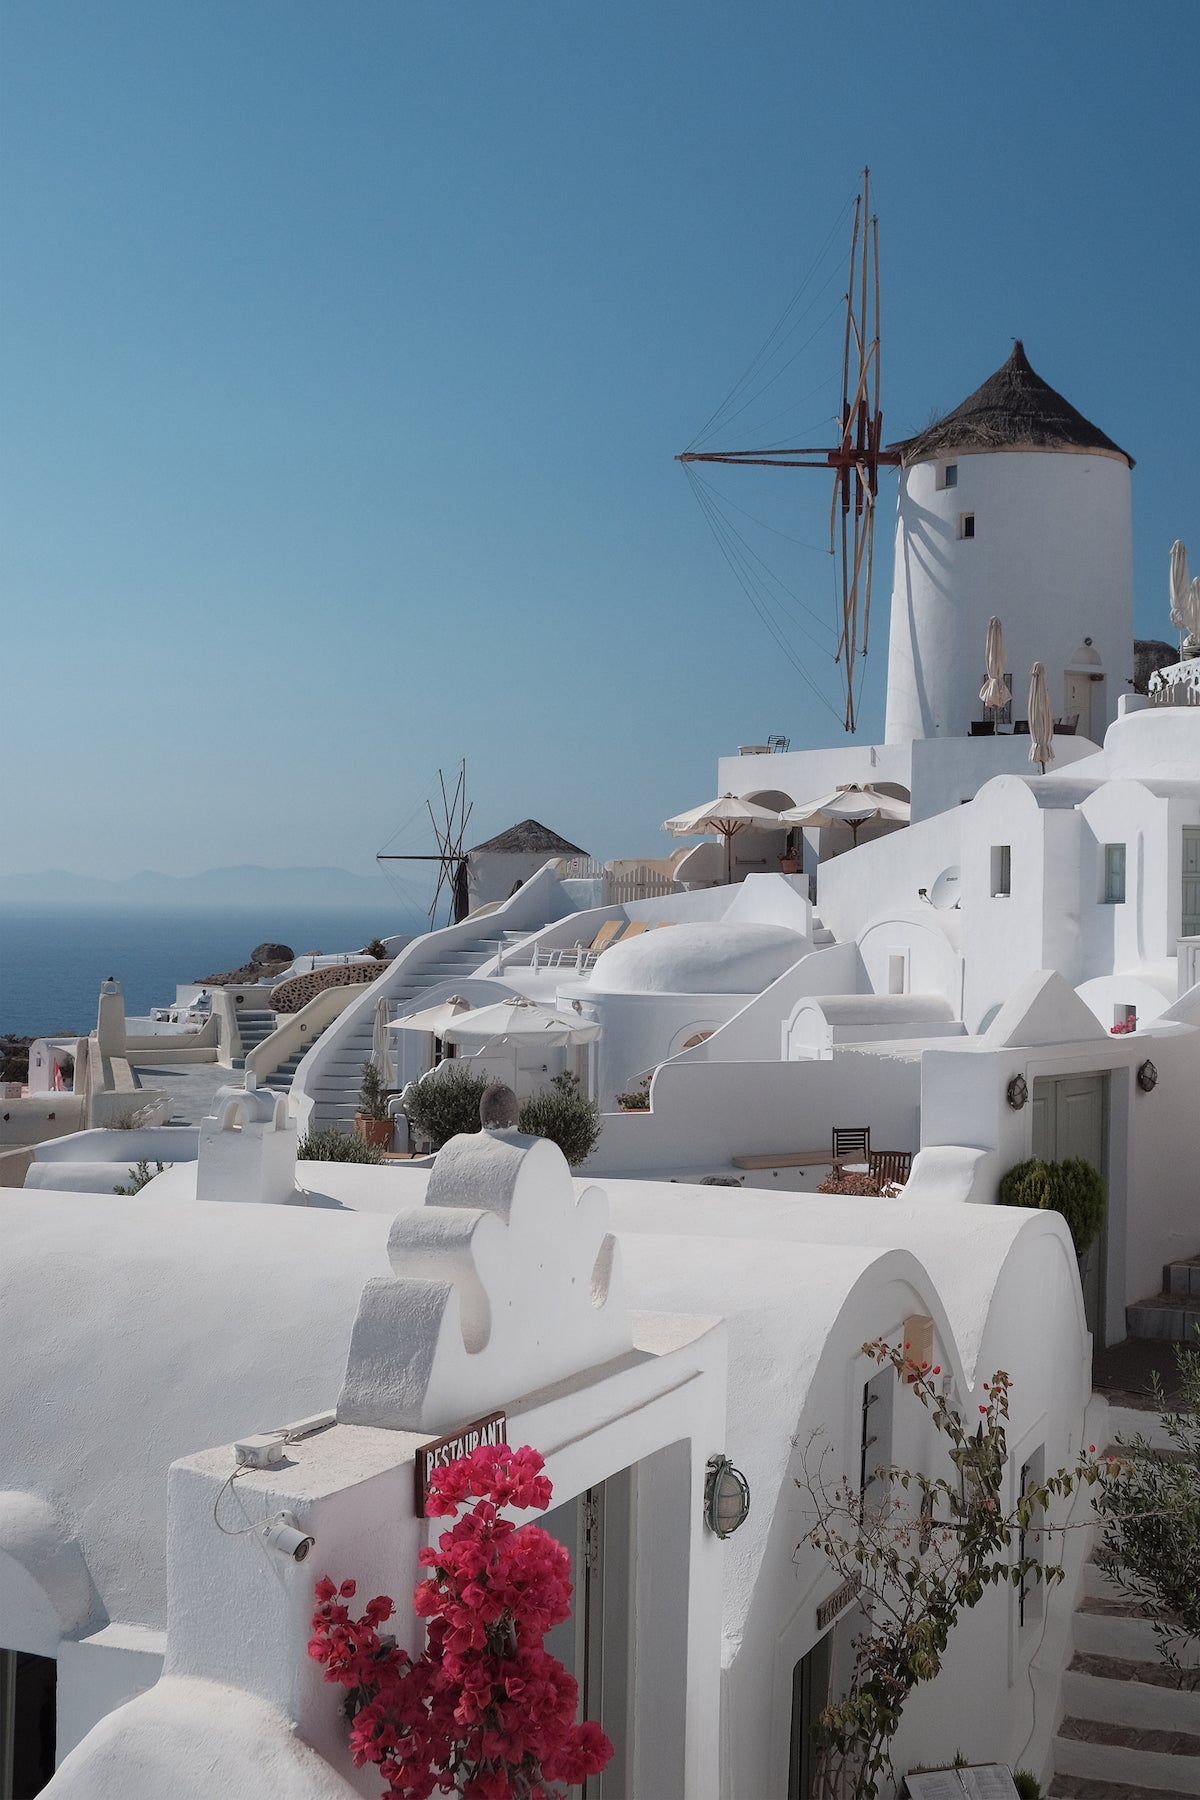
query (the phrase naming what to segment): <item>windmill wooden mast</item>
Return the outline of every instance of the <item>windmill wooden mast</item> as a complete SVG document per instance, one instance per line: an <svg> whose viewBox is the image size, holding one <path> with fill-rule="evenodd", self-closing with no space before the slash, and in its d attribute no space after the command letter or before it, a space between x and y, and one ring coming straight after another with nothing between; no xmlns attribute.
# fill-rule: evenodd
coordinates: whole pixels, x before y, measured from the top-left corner
<svg viewBox="0 0 1200 1800"><path fill-rule="evenodd" d="M864 170L862 189L855 202L851 240L843 356L842 401L838 417L839 441L835 446L741 451L685 452L675 459L683 463L704 462L834 470L834 487L830 518L830 552L840 556L839 596L842 616L835 662L842 666L846 692L845 729L855 731L854 667L857 655L867 653L873 569L873 528L880 467L900 464L899 454L883 450L880 399L880 322L877 218L869 212L869 170Z"/></svg>
<svg viewBox="0 0 1200 1800"><path fill-rule="evenodd" d="M399 854L377 853L376 861L411 861L436 862L439 866L437 883L429 915L433 927L443 891L447 893L449 904L449 922L458 923L467 916L469 905L467 889L467 863L463 842L473 805L467 801L464 758L452 792L448 792L443 771L438 773L442 805L442 818L440 824L431 802L425 801L438 847L437 853Z"/></svg>

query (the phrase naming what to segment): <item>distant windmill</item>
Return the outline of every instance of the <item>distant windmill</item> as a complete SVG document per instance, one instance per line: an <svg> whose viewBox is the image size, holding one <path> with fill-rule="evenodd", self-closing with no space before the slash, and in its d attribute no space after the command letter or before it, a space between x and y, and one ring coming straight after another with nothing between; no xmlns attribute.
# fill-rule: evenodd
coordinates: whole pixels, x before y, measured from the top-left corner
<svg viewBox="0 0 1200 1800"><path fill-rule="evenodd" d="M880 407L880 326L877 218L869 213L869 170L864 170L861 190L854 203L844 335L841 408L836 423L840 433L837 446L738 451L687 451L675 459L686 465L707 462L779 467L833 469L835 477L830 519L830 553L840 556L839 596L841 619L835 662L842 666L846 693L845 729L855 731L854 673L856 657L867 652L872 585L874 512L880 466L899 465L900 455L882 449L882 417Z"/></svg>
<svg viewBox="0 0 1200 1800"><path fill-rule="evenodd" d="M438 849L437 853L377 853L376 861L412 861L435 862L439 865L437 884L429 912L431 930L435 927L438 908L444 891L447 899L447 923L458 923L468 915L467 858L462 845L473 805L467 801L465 759L461 763L453 790L448 792L444 773L438 770L442 817L440 824L431 802L427 799L426 804Z"/></svg>

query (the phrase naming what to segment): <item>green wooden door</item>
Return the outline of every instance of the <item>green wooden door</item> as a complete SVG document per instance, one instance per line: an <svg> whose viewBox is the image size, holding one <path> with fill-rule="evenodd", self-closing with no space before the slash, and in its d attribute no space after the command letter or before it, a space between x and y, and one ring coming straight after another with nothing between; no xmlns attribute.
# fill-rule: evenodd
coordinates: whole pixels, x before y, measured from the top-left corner
<svg viewBox="0 0 1200 1800"><path fill-rule="evenodd" d="M1181 935L1187 937L1200 935L1200 827L1184 827L1182 834L1182 907Z"/></svg>
<svg viewBox="0 0 1200 1800"><path fill-rule="evenodd" d="M1107 1075L1100 1073L1035 1078L1032 1093L1032 1155L1040 1160L1053 1162L1079 1157L1094 1165L1107 1180ZM1083 1286L1087 1324L1100 1343L1104 1343L1103 1324L1104 1275L1107 1225L1085 1266Z"/></svg>

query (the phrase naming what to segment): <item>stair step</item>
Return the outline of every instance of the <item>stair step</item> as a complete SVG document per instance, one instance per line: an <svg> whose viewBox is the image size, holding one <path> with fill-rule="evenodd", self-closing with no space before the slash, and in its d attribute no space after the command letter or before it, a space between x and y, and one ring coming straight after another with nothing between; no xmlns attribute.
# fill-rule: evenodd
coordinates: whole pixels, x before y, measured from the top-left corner
<svg viewBox="0 0 1200 1800"><path fill-rule="evenodd" d="M1162 1340L1180 1343L1193 1343L1195 1329L1200 1326L1200 1294L1167 1293L1148 1297L1126 1308L1127 1333L1130 1337Z"/></svg>
<svg viewBox="0 0 1200 1800"><path fill-rule="evenodd" d="M1055 1765L1057 1773L1104 1781L1113 1780L1130 1784L1146 1795L1158 1789L1200 1796L1200 1736L1185 1732L1124 1725L1108 1720L1093 1720L1068 1717L1061 1720L1055 1740Z"/></svg>
<svg viewBox="0 0 1200 1800"><path fill-rule="evenodd" d="M1164 1267L1163 1291L1165 1296L1193 1297L1200 1304L1200 1255L1192 1257L1171 1262Z"/></svg>
<svg viewBox="0 0 1200 1800"><path fill-rule="evenodd" d="M1178 1731L1200 1732L1200 1691L1180 1687L1178 1673L1160 1661L1146 1662L1077 1651L1063 1677L1062 1699L1067 1712L1075 1718L1105 1719L1122 1724Z"/></svg>
<svg viewBox="0 0 1200 1800"><path fill-rule="evenodd" d="M1151 1789L1144 1786L1064 1775L1056 1775L1049 1790L1050 1800L1190 1800L1177 1790Z"/></svg>

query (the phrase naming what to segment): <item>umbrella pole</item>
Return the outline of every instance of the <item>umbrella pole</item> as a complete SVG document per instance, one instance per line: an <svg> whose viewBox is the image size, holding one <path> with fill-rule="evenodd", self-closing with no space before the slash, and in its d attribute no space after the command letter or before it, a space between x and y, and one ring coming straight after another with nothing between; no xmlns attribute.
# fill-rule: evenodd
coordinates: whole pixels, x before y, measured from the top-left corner
<svg viewBox="0 0 1200 1800"><path fill-rule="evenodd" d="M732 842L733 830L725 831L727 874L727 885L732 885Z"/></svg>

